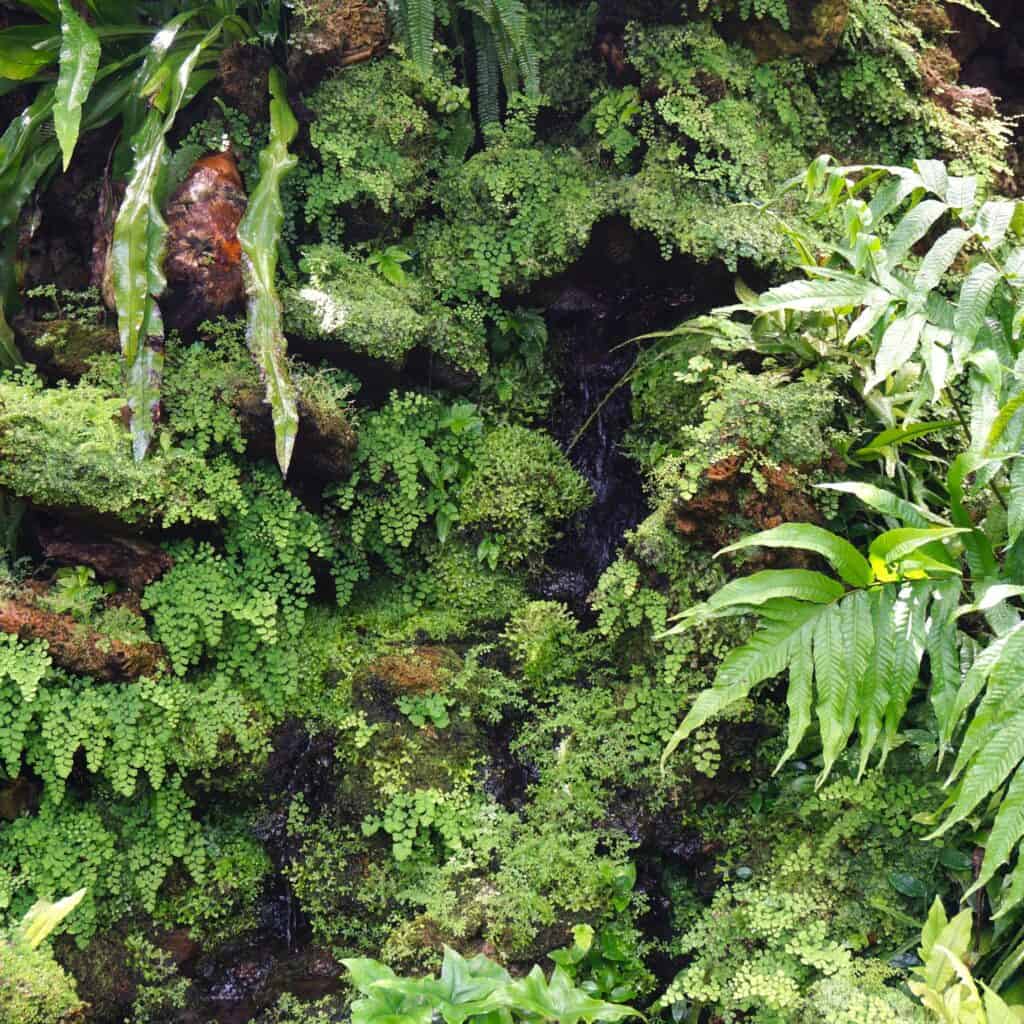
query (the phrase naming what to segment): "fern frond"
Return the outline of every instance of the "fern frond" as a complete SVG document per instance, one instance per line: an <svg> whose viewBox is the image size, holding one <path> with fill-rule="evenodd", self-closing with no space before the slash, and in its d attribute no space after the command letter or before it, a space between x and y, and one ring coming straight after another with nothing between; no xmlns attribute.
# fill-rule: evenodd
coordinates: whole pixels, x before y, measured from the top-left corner
<svg viewBox="0 0 1024 1024"><path fill-rule="evenodd" d="M492 30L488 24L476 15L472 17L472 29L475 46L478 117L481 127L497 123L500 119L499 96L499 59Z"/></svg>
<svg viewBox="0 0 1024 1024"><path fill-rule="evenodd" d="M433 65L433 45L435 18L436 16L434 0L399 0L398 16L400 32L409 47L409 55L413 62L423 71L429 73Z"/></svg>

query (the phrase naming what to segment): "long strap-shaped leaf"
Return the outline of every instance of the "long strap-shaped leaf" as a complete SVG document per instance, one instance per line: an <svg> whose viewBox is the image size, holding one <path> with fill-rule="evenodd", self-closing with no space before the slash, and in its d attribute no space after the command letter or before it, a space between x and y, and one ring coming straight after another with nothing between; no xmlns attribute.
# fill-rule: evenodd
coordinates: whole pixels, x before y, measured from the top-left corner
<svg viewBox="0 0 1024 1024"><path fill-rule="evenodd" d="M166 157L166 136L188 92L190 78L203 52L222 30L220 21L189 51L154 101L131 143L135 162L113 230L112 255L114 290L135 459L142 460L151 442L159 412L160 384L162 375L164 336L163 325L157 301L166 284L162 266L167 227L156 199ZM162 64L154 74L160 75Z"/></svg>
<svg viewBox="0 0 1024 1024"><path fill-rule="evenodd" d="M68 168L78 137L82 114L82 104L89 94L98 69L101 49L99 40L92 28L78 15L68 0L60 0L62 42L59 57L59 73L55 92L54 123L62 154L64 171Z"/></svg>
<svg viewBox="0 0 1024 1024"><path fill-rule="evenodd" d="M286 100L284 78L276 67L270 75L270 139L259 158L260 179L237 231L242 250L248 303L247 341L265 382L274 425L277 457L282 473L287 473L298 428L297 404L285 357L287 345L281 322L281 306L275 288L278 248L284 215L280 192L281 181L296 165L298 158L287 150L299 127Z"/></svg>

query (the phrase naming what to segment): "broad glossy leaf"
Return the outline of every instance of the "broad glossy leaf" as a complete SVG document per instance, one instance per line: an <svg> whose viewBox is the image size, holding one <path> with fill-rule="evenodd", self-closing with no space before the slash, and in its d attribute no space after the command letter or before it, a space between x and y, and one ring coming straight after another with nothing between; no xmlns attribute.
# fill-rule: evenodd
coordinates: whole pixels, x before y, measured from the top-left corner
<svg viewBox="0 0 1024 1024"><path fill-rule="evenodd" d="M937 240L923 260L914 280L915 288L923 292L930 291L938 285L972 235L971 231L961 228L951 228Z"/></svg>
<svg viewBox="0 0 1024 1024"><path fill-rule="evenodd" d="M997 248L1005 239L1013 218L1017 204L1015 201L1001 200L989 200L982 205L975 224L975 228L985 246L990 249Z"/></svg>
<svg viewBox="0 0 1024 1024"><path fill-rule="evenodd" d="M924 200L907 213L894 229L884 248L887 264L890 269L898 265L914 245L924 237L935 223L948 211L946 203L938 200Z"/></svg>
<svg viewBox="0 0 1024 1024"><path fill-rule="evenodd" d="M844 280L807 280L791 282L769 290L761 295L754 309L761 312L776 310L815 311L829 311L852 306L869 305L886 305L891 299L890 294L867 280L848 274Z"/></svg>
<svg viewBox="0 0 1024 1024"><path fill-rule="evenodd" d="M58 58L61 37L53 25L34 25L15 26L0 30L0 78L22 80L31 78L55 62Z"/></svg>
<svg viewBox="0 0 1024 1024"><path fill-rule="evenodd" d="M920 159L913 162L917 172L927 189L944 201L947 197L950 178L945 165L942 161L929 159Z"/></svg>
<svg viewBox="0 0 1024 1024"><path fill-rule="evenodd" d="M914 504L890 492L868 483L851 481L815 485L819 488L853 495L870 508L876 511L903 521L906 525L919 528L926 528L931 524L944 525L939 517L925 507Z"/></svg>
<svg viewBox="0 0 1024 1024"><path fill-rule="evenodd" d="M926 319L924 313L898 317L885 330L875 358L873 370L868 376L864 385L865 395L872 390L905 365L916 354Z"/></svg>
<svg viewBox="0 0 1024 1024"><path fill-rule="evenodd" d="M975 882L964 894L964 899L988 884L1002 865L1008 863L1024 834L1024 770L1018 769L999 805L993 825L985 844L985 854L981 869Z"/></svg>
<svg viewBox="0 0 1024 1024"><path fill-rule="evenodd" d="M869 563L849 542L833 533L815 525L802 523L789 523L744 538L720 550L716 556L758 546L773 548L788 548L812 551L824 557L847 583L855 587L866 587L871 583L872 577Z"/></svg>
<svg viewBox="0 0 1024 1024"><path fill-rule="evenodd" d="M839 582L815 571L800 569L784 570L766 570L731 581L714 594L706 604L711 611L731 605L759 605L775 598L786 597L822 604L837 600L843 596L845 589Z"/></svg>
<svg viewBox="0 0 1024 1024"><path fill-rule="evenodd" d="M283 475L287 473L298 428L297 400L286 362L287 343L282 326L281 307L275 284L279 244L284 215L280 192L281 181L297 165L297 157L287 151L299 128L287 102L284 79L276 67L270 74L271 107L271 138L259 157L260 179L237 232L242 247L248 305L247 341L266 386L266 400L270 404L275 432L277 458Z"/></svg>
<svg viewBox="0 0 1024 1024"><path fill-rule="evenodd" d="M813 702L813 685L814 665L812 655L813 645L809 643L793 645L789 667L789 685L787 689L787 707L788 711L787 732L787 746L775 768L775 774L794 755L807 732L812 720Z"/></svg>
<svg viewBox="0 0 1024 1024"><path fill-rule="evenodd" d="M99 65L100 53L100 42L92 28L77 14L69 0L60 0L61 26L61 44L59 58L59 73L55 91L54 124L63 159L63 169L67 170L78 138L82 115L82 106L90 91Z"/></svg>
<svg viewBox="0 0 1024 1024"><path fill-rule="evenodd" d="M579 1021L590 1022L598 1020L614 1022L633 1016L641 1016L639 1011L627 1006L609 1003L593 998L574 986L568 975L561 967L556 967L548 983L538 965L527 976L507 986L507 1005L513 1008L536 1014L545 1020L565 1024L575 1024Z"/></svg>
<svg viewBox="0 0 1024 1024"><path fill-rule="evenodd" d="M896 564L918 549L969 532L963 528L953 527L944 527L918 528L906 527L888 531L876 537L870 546L870 555L886 564Z"/></svg>
<svg viewBox="0 0 1024 1024"><path fill-rule="evenodd" d="M936 433L956 428L958 424L956 420L942 420L940 421L922 422L903 427L891 428L880 433L867 445L855 451L855 455L859 457L881 457L888 449L899 446L900 444Z"/></svg>

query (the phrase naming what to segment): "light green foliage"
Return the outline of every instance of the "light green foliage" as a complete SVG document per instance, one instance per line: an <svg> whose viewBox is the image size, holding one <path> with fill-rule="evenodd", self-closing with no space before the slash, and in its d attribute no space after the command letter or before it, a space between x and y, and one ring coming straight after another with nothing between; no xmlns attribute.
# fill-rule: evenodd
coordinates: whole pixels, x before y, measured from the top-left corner
<svg viewBox="0 0 1024 1024"><path fill-rule="evenodd" d="M441 181L438 197L444 218L416 224L413 241L420 250L423 272L443 300L469 301L482 294L496 299L506 290L522 290L530 281L562 271L582 249L596 220L609 208L609 193L605 179L574 150L537 145L534 133L536 104L519 104L502 129L496 126L487 131L487 147Z"/></svg>
<svg viewBox="0 0 1024 1024"><path fill-rule="evenodd" d="M584 662L588 638L579 632L577 622L564 604L548 601L532 601L516 611L505 628L502 639L518 663L524 679L529 686L543 688L554 683L573 681Z"/></svg>
<svg viewBox="0 0 1024 1024"><path fill-rule="evenodd" d="M935 856L913 840L924 831L910 822L914 809L935 787L912 782L898 784L877 774L857 783L842 779L811 797L806 796L808 777L800 773L784 777L782 789L770 787L751 801L752 809L724 821L721 808L709 811L705 827L720 828L727 855L717 868L727 877L707 907L693 912L672 950L691 959L656 1006L672 1005L698 1021L701 1006L724 1021L750 1020L762 1024L827 1022L831 1024L907 1024L921 1019L908 999L890 986L900 974L881 957L887 942L904 940L922 906L920 894L909 904L902 892L927 893L943 881L935 869Z"/></svg>
<svg viewBox="0 0 1024 1024"><path fill-rule="evenodd" d="M981 992L971 973L972 911L966 908L949 921L941 900L936 897L922 932L919 953L921 965L914 970L914 979L908 983L911 990L922 1002L929 1014L929 1020L936 1020L945 1024L1014 1024L1024 1018L1024 1006L1010 1006L994 991L983 983Z"/></svg>
<svg viewBox="0 0 1024 1024"><path fill-rule="evenodd" d="M400 978L386 965L367 959L349 959L344 962L361 997L352 1006L352 1024L377 1024L396 1015L426 1024L436 1012L448 1024L487 1020L490 1014L502 1012L514 1019L538 1019L556 1024L589 1024L596 1020L613 1022L641 1015L635 1009L594 998L573 984L568 974L557 965L549 980L538 965L525 977L515 981L504 968L480 954L468 960L446 945L440 978L428 977L413 979Z"/></svg>
<svg viewBox="0 0 1024 1024"><path fill-rule="evenodd" d="M448 709L449 700L441 694L431 694L402 697L397 701L398 708L415 726L422 728L430 724L433 728L444 729L450 725L451 719Z"/></svg>
<svg viewBox="0 0 1024 1024"><path fill-rule="evenodd" d="M126 1019L125 1024L151 1024L155 1021L169 1019L171 1014L185 1007L189 981L178 973L173 956L168 952L158 948L142 934L137 933L126 937L125 946L129 967L139 978L131 1008L131 1015Z"/></svg>
<svg viewBox="0 0 1024 1024"><path fill-rule="evenodd" d="M173 777L159 791L146 793L129 801L109 797L100 804L81 803L69 798L60 803L46 802L35 816L19 818L0 831L0 879L6 874L12 885L7 901L16 915L35 900L84 886L88 891L76 913L69 918L64 929L82 944L99 928L140 905L151 912L156 906L158 892L167 875L182 862L197 882L202 882L206 858L198 824L191 818L192 801L184 792L179 778Z"/></svg>
<svg viewBox="0 0 1024 1024"><path fill-rule="evenodd" d="M81 1019L85 1006L77 996L74 982L56 962L50 948L41 944L68 914L72 912L84 896L81 890L56 902L38 901L8 935L0 934L0 1013L7 1024L68 1024Z"/></svg>
<svg viewBox="0 0 1024 1024"><path fill-rule="evenodd" d="M338 998L328 997L311 1002L303 1001L288 993L282 995L274 1007L262 1013L256 1019L259 1024L336 1024L340 1011Z"/></svg>
<svg viewBox="0 0 1024 1024"><path fill-rule="evenodd" d="M361 825L364 836L372 836L382 830L391 838L392 854L396 861L403 862L414 855L432 860L436 856L449 857L463 846L463 832L472 815L467 794L458 792L446 793L431 789L419 789L412 792L398 792L384 806L381 817L367 817Z"/></svg>
<svg viewBox="0 0 1024 1024"><path fill-rule="evenodd" d="M530 424L547 415L558 385L546 359L548 332L544 319L537 310L518 309L511 312L503 311L496 314L494 323L488 332L490 367L480 380L480 392L490 421Z"/></svg>
<svg viewBox="0 0 1024 1024"><path fill-rule="evenodd" d="M339 523L342 536L342 550L358 579L367 576L370 556L378 558L396 575L401 571L403 557L427 523L433 523L435 538L443 543L459 518L459 497L479 448L482 425L474 405L464 402L446 406L440 400L420 394L395 392L384 408L364 418L352 476L333 491L333 500L344 514Z"/></svg>
<svg viewBox="0 0 1024 1024"><path fill-rule="evenodd" d="M347 614L354 628L366 629L399 639L413 639L419 632L435 640L464 639L474 636L474 631L499 625L526 600L522 577L502 568L492 569L478 558L475 547L453 538L439 549L427 550L418 566L410 567L398 581L378 576L357 590Z"/></svg>
<svg viewBox="0 0 1024 1024"><path fill-rule="evenodd" d="M430 348L458 366L480 373L487 365L483 316L477 304L448 307L436 300L430 287L414 273L403 271L404 278L400 285L390 281L368 262L335 246L316 246L305 250L300 266L306 277L305 283L285 291L286 322L290 330L309 338L340 344L370 356L397 361L418 345Z"/></svg>
<svg viewBox="0 0 1024 1024"><path fill-rule="evenodd" d="M468 122L468 90L454 85L450 68L443 76L426 74L413 63L392 55L357 66L321 83L305 101L317 117L310 129L310 140L320 157L320 169L303 173L300 184L306 196L305 215L308 222L317 224L324 241L341 242L347 218L361 206L372 206L393 225L411 217L432 196L438 175L449 162L459 162L473 137Z"/></svg>
<svg viewBox="0 0 1024 1024"><path fill-rule="evenodd" d="M217 456L208 461L189 444L160 446L151 459L137 465L133 460L130 438L121 421L122 401L103 388L85 382L73 387L43 388L37 378L21 374L0 379L0 481L14 493L48 506L80 505L130 521L159 519L166 525L194 520L213 520L238 507L241 501L237 469L229 459Z"/></svg>
<svg viewBox="0 0 1024 1024"><path fill-rule="evenodd" d="M0 939L0 1015L7 1024L68 1024L84 1020L84 1005L76 993L74 980L60 967L47 946L33 949Z"/></svg>
<svg viewBox="0 0 1024 1024"><path fill-rule="evenodd" d="M181 885L167 897L162 896L155 915L169 926L183 925L188 928L191 936L209 948L254 932L259 924L259 901L271 864L269 857L261 845L233 822L221 827L212 827L205 831L203 838L206 865L201 884Z"/></svg>
<svg viewBox="0 0 1024 1024"><path fill-rule="evenodd" d="M587 506L592 500L590 488L582 477L575 471L550 437L539 431L519 426L507 426L488 431L460 494L460 523L468 531L485 530L496 549L495 559L512 566L539 554L555 539L557 525Z"/></svg>
<svg viewBox="0 0 1024 1024"><path fill-rule="evenodd" d="M222 551L207 542L184 541L172 548L175 564L172 570L146 590L142 605L152 615L155 636L167 648L175 674L182 676L206 656L213 655L217 682L230 682L264 701L268 707L282 712L303 676L298 640L315 582L310 563L312 557L330 558L333 550L324 525L310 513L265 469L254 470L246 489L246 511L227 525Z"/></svg>

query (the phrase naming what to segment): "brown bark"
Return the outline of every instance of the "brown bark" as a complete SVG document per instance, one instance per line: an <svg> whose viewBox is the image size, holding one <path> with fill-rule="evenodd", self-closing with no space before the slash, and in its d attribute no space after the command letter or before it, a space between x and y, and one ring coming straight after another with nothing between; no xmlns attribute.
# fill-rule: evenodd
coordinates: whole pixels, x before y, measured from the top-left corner
<svg viewBox="0 0 1024 1024"><path fill-rule="evenodd" d="M72 673L112 682L130 680L143 676L154 676L164 669L166 662L165 651L161 645L154 643L132 645L100 633L76 622L71 616L55 613L15 599L0 600L0 632L13 634L24 640L45 640L54 664Z"/></svg>

